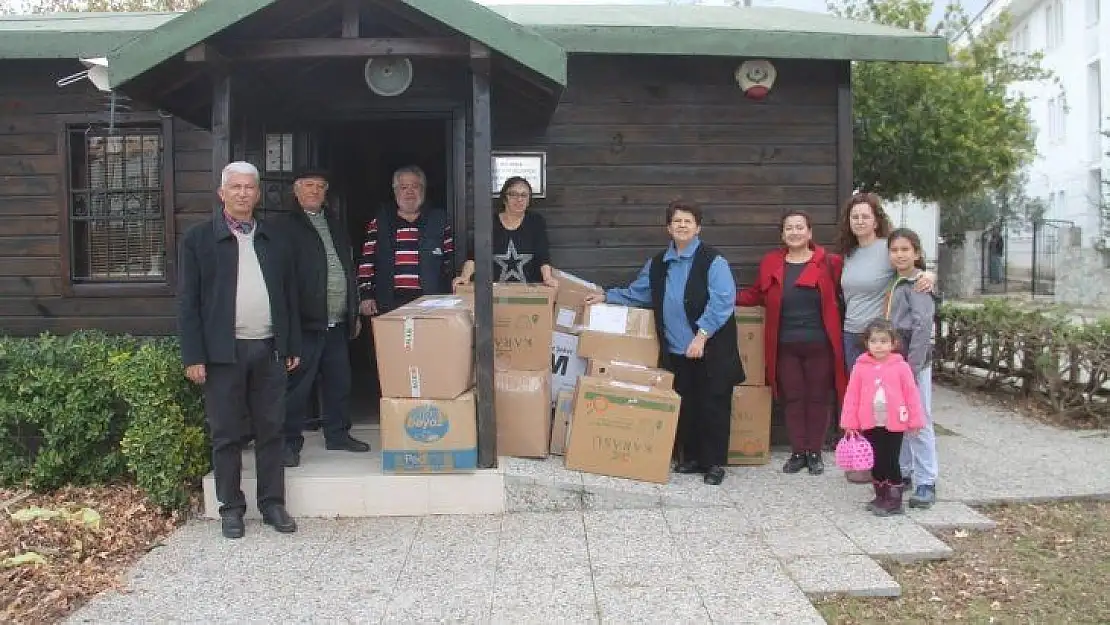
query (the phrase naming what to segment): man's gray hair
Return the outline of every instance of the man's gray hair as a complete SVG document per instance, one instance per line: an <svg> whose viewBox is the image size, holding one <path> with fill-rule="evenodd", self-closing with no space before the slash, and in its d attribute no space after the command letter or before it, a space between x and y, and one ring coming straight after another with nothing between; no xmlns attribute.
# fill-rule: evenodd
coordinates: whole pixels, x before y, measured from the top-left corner
<svg viewBox="0 0 1110 625"><path fill-rule="evenodd" d="M393 174L392 181L393 188L396 188L399 179L401 175L408 174L416 175L419 179L422 188L427 188L426 176L423 170L419 166L413 165L409 165L398 168Z"/></svg>
<svg viewBox="0 0 1110 625"><path fill-rule="evenodd" d="M245 174L250 175L254 178L256 183L260 183L260 175L258 169L251 163L244 161L236 161L230 163L223 168L221 175L221 187L226 185L231 175L236 174Z"/></svg>

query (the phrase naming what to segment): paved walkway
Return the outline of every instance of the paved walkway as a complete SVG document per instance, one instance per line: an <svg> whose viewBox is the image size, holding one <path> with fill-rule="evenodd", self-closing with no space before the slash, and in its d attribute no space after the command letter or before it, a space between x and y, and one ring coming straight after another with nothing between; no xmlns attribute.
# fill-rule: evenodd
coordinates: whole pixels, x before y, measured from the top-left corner
<svg viewBox="0 0 1110 625"><path fill-rule="evenodd" d="M1110 494L1110 438L1097 434L1058 431L971 401L942 387L934 393L936 421L954 434L939 437L942 466L941 501L931 511L882 520L861 511L870 489L847 483L835 467L820 477L781 474L781 455L769 466L732 469L723 486L711 488L686 475L660 486L565 471L560 461L508 460L510 514L493 517L445 517L301 521L301 532L287 537L252 523L241 541L222 540L215 523L196 521L183 527L137 565L126 593L105 593L77 613L70 622L138 622L573 623L823 623L808 598L823 594L898 595L900 588L875 560L944 558L952 552L926 528L992 526L964 503Z"/></svg>

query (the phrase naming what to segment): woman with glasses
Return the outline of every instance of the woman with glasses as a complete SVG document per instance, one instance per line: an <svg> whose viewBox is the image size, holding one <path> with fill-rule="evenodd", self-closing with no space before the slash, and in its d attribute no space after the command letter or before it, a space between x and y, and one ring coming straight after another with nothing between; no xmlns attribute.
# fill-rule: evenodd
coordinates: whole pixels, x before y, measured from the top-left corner
<svg viewBox="0 0 1110 625"><path fill-rule="evenodd" d="M492 239L493 247L493 277L495 282L541 283L555 288L559 284L552 276L552 269L545 221L541 215L528 210L532 193L530 183L524 177L511 177L504 183L500 193L501 207L498 217L493 223ZM453 280L453 286L457 288L470 282L475 270L472 243L470 259L465 262L459 276Z"/></svg>

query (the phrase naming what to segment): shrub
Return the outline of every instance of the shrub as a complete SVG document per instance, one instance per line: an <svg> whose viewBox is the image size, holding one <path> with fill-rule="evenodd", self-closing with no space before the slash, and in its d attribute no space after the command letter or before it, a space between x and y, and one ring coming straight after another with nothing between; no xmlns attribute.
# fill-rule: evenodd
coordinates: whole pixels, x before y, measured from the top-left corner
<svg viewBox="0 0 1110 625"><path fill-rule="evenodd" d="M937 318L936 361L941 367L952 371L965 383L987 388L1014 387L1052 412L1088 419L1099 425L1110 424L1110 407L1107 384L1110 379L1110 320L1082 323L1059 310L1033 311L1022 309L1003 300L991 299L979 307L944 305Z"/></svg>
<svg viewBox="0 0 1110 625"><path fill-rule="evenodd" d="M203 413L200 392L184 378L176 343L166 339L143 339L92 332L80 332L62 337L45 334L33 339L0 337L0 484L25 484L36 489L52 489L67 484L93 484L133 478L159 506L177 509L186 502L188 484L208 470L208 444L203 427Z"/></svg>

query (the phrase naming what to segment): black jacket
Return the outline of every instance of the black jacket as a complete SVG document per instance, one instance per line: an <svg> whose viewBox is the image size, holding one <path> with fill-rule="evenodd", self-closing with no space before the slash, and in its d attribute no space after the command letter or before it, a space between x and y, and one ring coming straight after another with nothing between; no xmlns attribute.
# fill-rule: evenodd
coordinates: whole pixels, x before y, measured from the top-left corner
<svg viewBox="0 0 1110 625"><path fill-rule="evenodd" d="M290 242L294 255L300 304L301 329L308 331L322 331L327 326L327 258L324 244L316 229L301 209L295 208L289 212L272 216L268 220L271 225L279 229ZM354 332L358 315L359 298L356 284L351 243L342 225L330 208L324 209L332 242L342 265L347 286L346 301L346 321L349 332Z"/></svg>
<svg viewBox="0 0 1110 625"><path fill-rule="evenodd" d="M182 239L179 247L178 327L184 365L235 362L235 311L238 274L238 244L221 213L208 221L191 226ZM256 220L255 248L269 295L275 347L281 357L300 357L300 331L290 331L299 327L300 323L293 256L289 245L271 225Z"/></svg>

